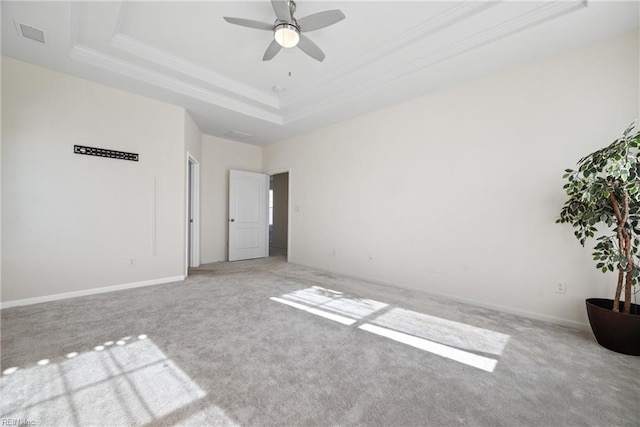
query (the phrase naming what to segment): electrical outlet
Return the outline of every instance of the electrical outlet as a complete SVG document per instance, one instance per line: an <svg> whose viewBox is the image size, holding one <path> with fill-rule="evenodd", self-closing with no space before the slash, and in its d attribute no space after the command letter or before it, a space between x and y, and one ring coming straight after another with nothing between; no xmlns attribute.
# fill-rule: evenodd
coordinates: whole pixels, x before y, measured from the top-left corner
<svg viewBox="0 0 640 427"><path fill-rule="evenodd" d="M368 258L368 261L371 263L373 263L374 259L374 257L370 255Z"/></svg>
<svg viewBox="0 0 640 427"><path fill-rule="evenodd" d="M131 258L130 260L129 258L129 264L130 266L134 266L136 263L136 262L135 258Z"/></svg>
<svg viewBox="0 0 640 427"><path fill-rule="evenodd" d="M336 249L332 249L331 251L331 255L334 257L338 256L337 255L337 253Z"/></svg>
<svg viewBox="0 0 640 427"><path fill-rule="evenodd" d="M556 293L566 294L566 283L564 282L558 282L556 285Z"/></svg>

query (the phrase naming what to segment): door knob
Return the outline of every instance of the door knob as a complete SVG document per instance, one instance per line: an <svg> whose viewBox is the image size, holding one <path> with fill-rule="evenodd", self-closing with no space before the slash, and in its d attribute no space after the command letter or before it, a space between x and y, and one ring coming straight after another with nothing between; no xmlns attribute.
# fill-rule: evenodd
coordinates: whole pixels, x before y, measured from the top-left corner
<svg viewBox="0 0 640 427"><path fill-rule="evenodd" d="M231 218L233 219L230 219L230 222L235 222L235 219Z"/></svg>

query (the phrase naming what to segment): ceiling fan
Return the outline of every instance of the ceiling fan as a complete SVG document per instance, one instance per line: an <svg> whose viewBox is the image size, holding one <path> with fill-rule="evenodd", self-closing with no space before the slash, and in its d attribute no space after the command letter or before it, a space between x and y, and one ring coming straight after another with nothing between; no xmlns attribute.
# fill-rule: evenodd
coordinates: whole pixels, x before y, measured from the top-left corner
<svg viewBox="0 0 640 427"><path fill-rule="evenodd" d="M271 24L242 18L224 17L225 21L233 24L256 29L273 31L274 39L267 48L263 57L263 61L271 60L282 48L291 48L297 46L308 55L319 61L324 61L325 53L312 41L302 33L314 31L327 27L345 19L344 13L337 9L320 12L298 19L294 17L296 6L294 0L270 0L277 19Z"/></svg>

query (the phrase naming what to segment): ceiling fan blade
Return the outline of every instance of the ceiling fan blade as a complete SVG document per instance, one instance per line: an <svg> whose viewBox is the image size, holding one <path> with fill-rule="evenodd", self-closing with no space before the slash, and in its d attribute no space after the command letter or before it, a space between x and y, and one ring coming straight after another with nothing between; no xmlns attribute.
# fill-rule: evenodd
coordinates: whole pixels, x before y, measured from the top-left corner
<svg viewBox="0 0 640 427"><path fill-rule="evenodd" d="M263 57L263 61L268 61L272 59L282 48L283 47L279 44L274 40L273 40L265 52Z"/></svg>
<svg viewBox="0 0 640 427"><path fill-rule="evenodd" d="M312 41L309 38L302 34L300 34L300 38L299 42L297 46L304 52L308 55L317 60L321 62L325 59L325 55L323 51Z"/></svg>
<svg viewBox="0 0 640 427"><path fill-rule="evenodd" d="M297 20L301 32L308 32L318 30L334 24L345 19L346 17L342 11L337 9L335 10L329 10L313 14Z"/></svg>
<svg viewBox="0 0 640 427"><path fill-rule="evenodd" d="M263 30L267 30L271 31L274 29L274 25L272 24L242 18L228 17L223 17L225 21L229 23L241 26L246 27Z"/></svg>
<svg viewBox="0 0 640 427"><path fill-rule="evenodd" d="M278 20L289 22L291 21L291 15L290 10L289 1L285 0L271 0L272 6Z"/></svg>

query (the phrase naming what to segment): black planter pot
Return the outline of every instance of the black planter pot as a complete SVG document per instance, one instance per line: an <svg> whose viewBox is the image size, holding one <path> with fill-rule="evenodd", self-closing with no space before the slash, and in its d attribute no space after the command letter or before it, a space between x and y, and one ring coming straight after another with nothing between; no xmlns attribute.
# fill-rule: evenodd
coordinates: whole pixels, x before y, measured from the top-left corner
<svg viewBox="0 0 640 427"><path fill-rule="evenodd" d="M607 299L594 298L586 300L586 306L590 325L598 343L602 346L610 350L620 353L630 355L640 356L640 305L632 304L631 310L631 314L627 314L620 312L614 312L611 310L613 306L613 300ZM623 304L622 302L619 307L622 311Z"/></svg>

